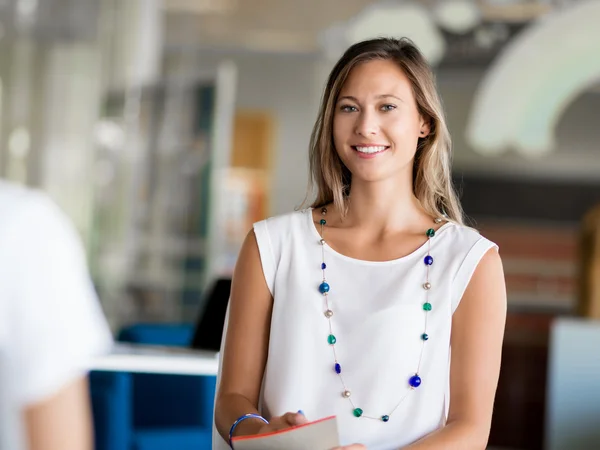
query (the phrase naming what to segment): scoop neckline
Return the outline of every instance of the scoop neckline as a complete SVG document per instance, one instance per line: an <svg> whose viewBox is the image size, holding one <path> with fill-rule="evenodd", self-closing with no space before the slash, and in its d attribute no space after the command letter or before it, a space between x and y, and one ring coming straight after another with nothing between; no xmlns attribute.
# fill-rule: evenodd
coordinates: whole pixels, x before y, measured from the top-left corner
<svg viewBox="0 0 600 450"><path fill-rule="evenodd" d="M423 250L427 246L429 241L427 239L423 244L409 254L394 259L382 261L373 261L360 259L348 256L339 252L328 245L326 240L323 246L329 253L347 261L364 265L381 266L397 264L412 258ZM313 216L312 212L315 208L307 208L308 224L311 232L319 241L321 237L313 220ZM436 232L436 237L455 223L448 221L440 227Z"/></svg>

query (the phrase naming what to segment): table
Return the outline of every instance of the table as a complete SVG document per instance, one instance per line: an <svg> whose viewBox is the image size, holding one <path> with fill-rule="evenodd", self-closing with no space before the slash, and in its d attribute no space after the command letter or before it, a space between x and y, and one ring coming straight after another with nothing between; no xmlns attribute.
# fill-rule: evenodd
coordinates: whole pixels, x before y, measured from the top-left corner
<svg viewBox="0 0 600 450"><path fill-rule="evenodd" d="M219 360L219 352L214 352L173 347L116 343L110 353L95 358L92 362L91 370L100 371L113 371L160 374L193 375L217 375Z"/></svg>

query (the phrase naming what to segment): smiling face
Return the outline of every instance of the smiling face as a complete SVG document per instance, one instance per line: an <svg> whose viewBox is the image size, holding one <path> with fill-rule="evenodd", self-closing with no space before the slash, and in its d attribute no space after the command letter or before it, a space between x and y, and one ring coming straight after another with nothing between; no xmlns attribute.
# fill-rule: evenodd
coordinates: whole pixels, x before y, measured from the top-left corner
<svg viewBox="0 0 600 450"><path fill-rule="evenodd" d="M419 138L425 137L429 132L429 125L419 114L410 81L400 67L391 60L373 60L359 65L352 69L341 90L335 109L333 120L333 137L335 148L342 161L352 174L353 182L358 180L372 182L401 177L412 176L413 163Z"/></svg>

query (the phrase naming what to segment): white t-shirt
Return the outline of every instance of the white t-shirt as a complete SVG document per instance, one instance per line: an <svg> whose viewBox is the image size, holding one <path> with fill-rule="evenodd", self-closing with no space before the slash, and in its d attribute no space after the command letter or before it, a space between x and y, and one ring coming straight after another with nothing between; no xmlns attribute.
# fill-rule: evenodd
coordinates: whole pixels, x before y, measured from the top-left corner
<svg viewBox="0 0 600 450"><path fill-rule="evenodd" d="M410 254L392 261L374 262L359 260L340 254L326 244L321 246L319 233L312 220L312 210L308 209L258 222L254 227L265 279L274 299L267 361L258 408L267 419L291 411L303 410L309 420L337 415L341 444L346 445L357 442L365 444L369 450L387 450L401 448L444 425L449 407L450 336L453 314L482 256L496 245L471 229L450 223L442 225L431 240ZM331 288L328 296L329 306L334 313L331 319L332 331L324 314L326 310L325 298L318 289L323 280L322 251L325 256L327 281ZM350 400L342 395L344 387L334 368L334 355L327 336L331 333L336 337L335 349L346 388L351 391ZM429 251L434 260L429 269L430 290L423 288L428 273L424 260ZM228 447L214 430L213 449L224 450ZM408 381L418 371L422 385L411 391ZM352 413L355 407L363 410L363 417L358 418ZM427 314L423 306L427 301L433 306ZM428 340L424 342L425 318ZM385 423L381 416L390 416Z"/></svg>
<svg viewBox="0 0 600 450"><path fill-rule="evenodd" d="M70 382L85 374L92 356L108 350L112 339L89 278L83 249L75 229L59 208L42 193L0 181L0 450L24 450L26 446L22 417L24 407L48 398Z"/></svg>

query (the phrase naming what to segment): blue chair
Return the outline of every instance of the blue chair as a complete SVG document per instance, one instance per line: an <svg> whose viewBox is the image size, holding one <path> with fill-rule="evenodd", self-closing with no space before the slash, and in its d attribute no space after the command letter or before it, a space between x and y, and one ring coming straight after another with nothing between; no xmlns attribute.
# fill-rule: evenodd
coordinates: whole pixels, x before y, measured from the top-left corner
<svg viewBox="0 0 600 450"><path fill-rule="evenodd" d="M198 450L211 449L213 410L216 382L215 376L168 375L132 373L95 372L91 377L92 397L96 430L96 450ZM137 324L122 330L118 337L118 341L152 345L181 346L188 347L195 329L190 325L175 325ZM122 413L117 414L122 426L117 425L106 411L128 402ZM120 398L105 399L107 395L119 396ZM124 443L116 442L120 438ZM123 377L129 380L124 382Z"/></svg>
<svg viewBox="0 0 600 450"><path fill-rule="evenodd" d="M131 400L131 374L127 373L95 371L90 374L90 381L91 399L95 430L95 449L100 450L130 450L131 446L132 425Z"/></svg>

